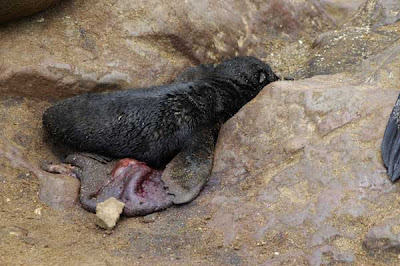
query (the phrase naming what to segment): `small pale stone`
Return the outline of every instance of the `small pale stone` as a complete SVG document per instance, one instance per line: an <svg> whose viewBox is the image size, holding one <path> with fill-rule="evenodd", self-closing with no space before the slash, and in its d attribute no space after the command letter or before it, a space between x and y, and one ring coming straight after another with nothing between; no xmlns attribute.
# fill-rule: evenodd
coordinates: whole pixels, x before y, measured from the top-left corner
<svg viewBox="0 0 400 266"><path fill-rule="evenodd" d="M41 216L41 213L42 207L38 207L40 208L36 208L34 211L35 214L39 216Z"/></svg>
<svg viewBox="0 0 400 266"><path fill-rule="evenodd" d="M8 233L13 236L18 236L18 237L22 235L20 232L16 232L12 231L13 232Z"/></svg>
<svg viewBox="0 0 400 266"><path fill-rule="evenodd" d="M113 229L116 225L122 212L125 205L125 203L118 201L116 198L112 197L105 201L97 204L96 209L96 217L97 215L96 224L100 227L110 230Z"/></svg>

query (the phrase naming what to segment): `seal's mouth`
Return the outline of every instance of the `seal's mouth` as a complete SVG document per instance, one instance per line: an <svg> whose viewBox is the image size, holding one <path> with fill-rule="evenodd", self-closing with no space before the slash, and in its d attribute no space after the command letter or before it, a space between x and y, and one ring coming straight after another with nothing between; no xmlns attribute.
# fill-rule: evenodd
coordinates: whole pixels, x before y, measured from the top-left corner
<svg viewBox="0 0 400 266"><path fill-rule="evenodd" d="M290 76L285 76L287 77L283 77L282 80L285 80L294 81L294 78Z"/></svg>

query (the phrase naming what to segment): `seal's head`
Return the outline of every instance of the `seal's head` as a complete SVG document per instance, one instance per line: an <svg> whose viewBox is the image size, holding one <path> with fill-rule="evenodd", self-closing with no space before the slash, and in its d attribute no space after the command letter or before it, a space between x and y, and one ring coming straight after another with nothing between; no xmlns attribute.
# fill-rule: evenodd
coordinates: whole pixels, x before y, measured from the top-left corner
<svg viewBox="0 0 400 266"><path fill-rule="evenodd" d="M218 76L222 76L230 79L240 86L241 85L248 87L250 87L257 93L264 87L270 83L279 80L279 77L275 75L269 65L258 59L254 57L248 56L242 56L229 59L216 66L215 71Z"/></svg>

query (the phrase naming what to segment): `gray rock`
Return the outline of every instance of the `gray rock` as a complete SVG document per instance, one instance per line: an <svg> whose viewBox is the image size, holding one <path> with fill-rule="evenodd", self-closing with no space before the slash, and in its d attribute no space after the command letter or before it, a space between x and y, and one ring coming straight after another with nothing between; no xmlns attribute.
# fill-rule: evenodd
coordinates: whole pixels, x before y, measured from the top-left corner
<svg viewBox="0 0 400 266"><path fill-rule="evenodd" d="M100 227L104 229L111 230L115 227L117 223L125 205L124 203L119 201L113 197L111 197L105 201L97 204L96 209L96 224Z"/></svg>
<svg viewBox="0 0 400 266"><path fill-rule="evenodd" d="M73 207L77 204L80 185L80 183L77 178L66 175L59 175L43 173L41 180L40 191L39 197L41 201L51 206L56 209L61 209L61 210Z"/></svg>

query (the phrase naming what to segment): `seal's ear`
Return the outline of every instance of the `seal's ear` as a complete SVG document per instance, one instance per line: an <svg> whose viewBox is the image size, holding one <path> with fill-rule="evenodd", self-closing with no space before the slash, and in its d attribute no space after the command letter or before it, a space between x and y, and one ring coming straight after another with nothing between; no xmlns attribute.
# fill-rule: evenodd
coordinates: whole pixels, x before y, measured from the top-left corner
<svg viewBox="0 0 400 266"><path fill-rule="evenodd" d="M262 84L266 79L267 78L265 73L263 72L261 72L259 76L259 83Z"/></svg>

